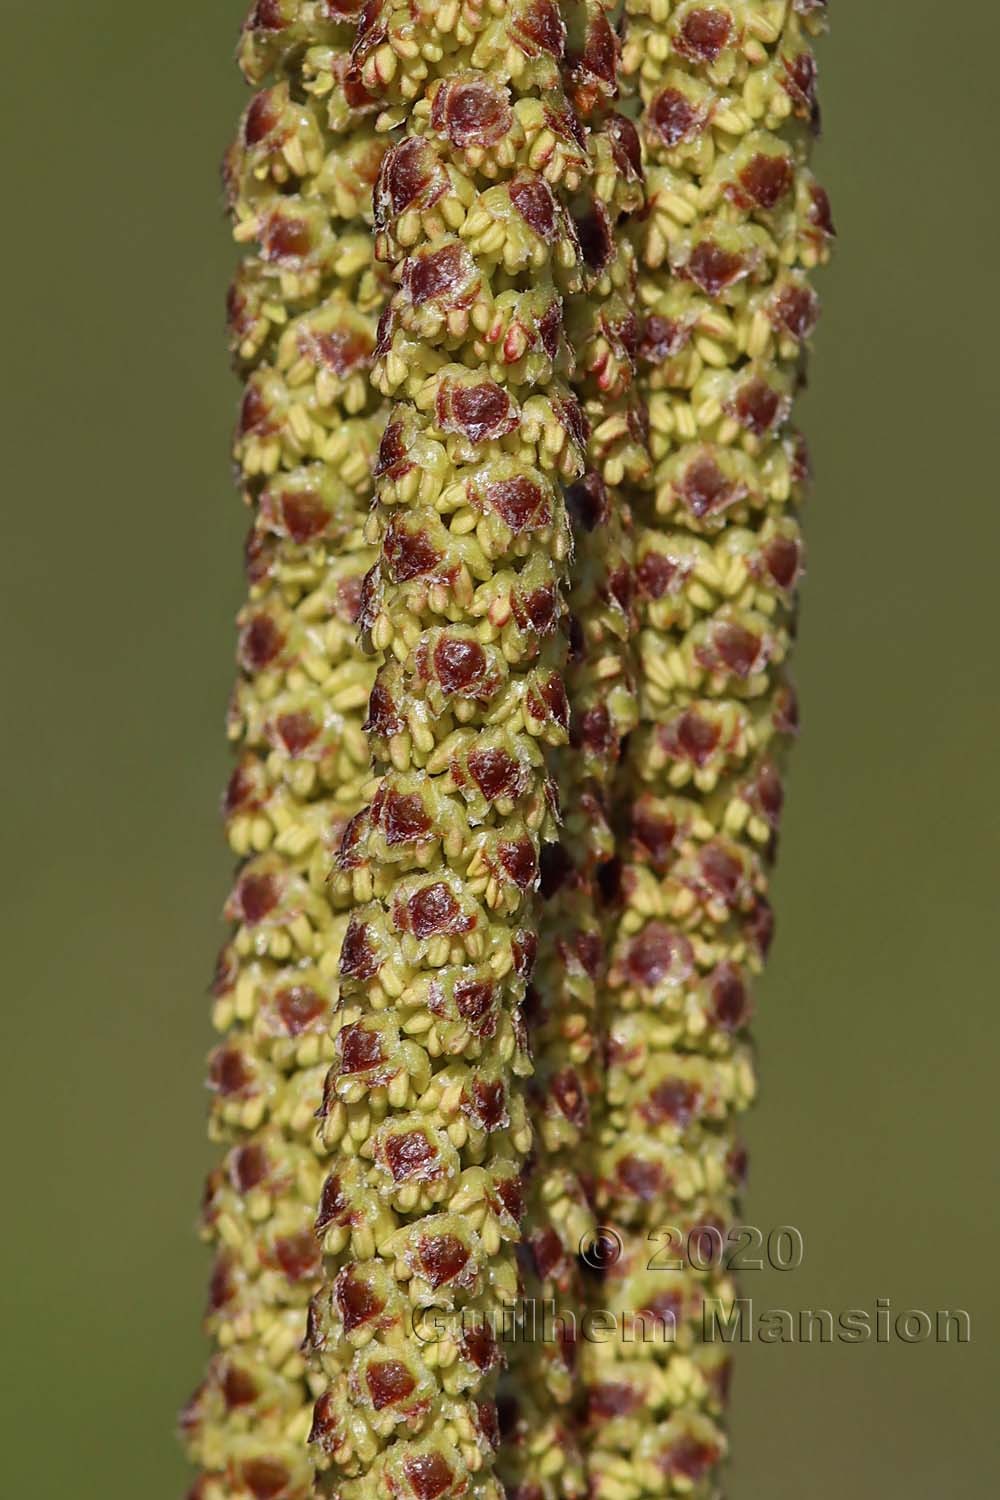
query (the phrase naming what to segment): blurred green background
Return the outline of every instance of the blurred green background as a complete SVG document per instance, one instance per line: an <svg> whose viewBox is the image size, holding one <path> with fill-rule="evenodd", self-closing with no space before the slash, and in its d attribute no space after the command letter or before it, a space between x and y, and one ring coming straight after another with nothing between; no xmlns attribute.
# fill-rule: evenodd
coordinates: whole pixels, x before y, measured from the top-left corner
<svg viewBox="0 0 1000 1500"><path fill-rule="evenodd" d="M168 1500L185 1484L171 1422L204 1361L198 1326L208 1262L192 1230L204 1166L202 1058L209 1043L206 992L229 870L214 809L228 769L223 734L244 521L229 481L227 443L236 397L224 357L221 303L233 257L219 213L216 165L244 97L230 60L241 3L5 0L3 318L6 353L3 631L8 729L3 738L6 1129L4 1488L9 1496ZM806 723L794 770L777 894L779 940L760 1006L762 1102L753 1120L750 1223L799 1225L806 1240L802 1269L746 1278L758 1307L966 1307L974 1320L971 1346L754 1347L743 1352L735 1393L733 1500L884 1500L979 1496L995 1469L993 1342L996 1323L996 848L997 278L996 118L991 77L1000 41L1000 11L985 0L833 0L834 33L820 54L826 131L818 168L831 190L841 237L804 412L819 478L808 521L811 553L798 665Z"/></svg>

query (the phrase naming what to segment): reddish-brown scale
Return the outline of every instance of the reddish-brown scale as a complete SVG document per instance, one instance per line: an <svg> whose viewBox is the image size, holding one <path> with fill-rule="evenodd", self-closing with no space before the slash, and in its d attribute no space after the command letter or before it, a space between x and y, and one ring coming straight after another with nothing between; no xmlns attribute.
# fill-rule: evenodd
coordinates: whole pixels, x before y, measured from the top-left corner
<svg viewBox="0 0 1000 1500"><path fill-rule="evenodd" d="M574 1068L567 1066L562 1069L551 1079L549 1087L560 1111L566 1119L579 1130L585 1130L589 1120L589 1108L579 1075Z"/></svg>
<svg viewBox="0 0 1000 1500"><path fill-rule="evenodd" d="M543 108L544 121L549 131L565 145L577 148L581 154L587 150L587 133L579 116L570 108L555 109L546 103Z"/></svg>
<svg viewBox="0 0 1000 1500"><path fill-rule="evenodd" d="M280 498L280 512L284 527L293 541L302 545L322 534L331 519L329 511L318 495L309 491L284 492Z"/></svg>
<svg viewBox="0 0 1000 1500"><path fill-rule="evenodd" d="M739 388L732 405L733 413L742 426L757 436L763 436L777 424L782 414L783 404L781 394L770 386L763 378L755 377Z"/></svg>
<svg viewBox="0 0 1000 1500"><path fill-rule="evenodd" d="M608 708L604 704L600 703L588 707L582 714L577 712L572 721L571 743L577 748L584 748L593 754L605 757L611 753L618 741Z"/></svg>
<svg viewBox="0 0 1000 1500"><path fill-rule="evenodd" d="M739 970L729 964L722 964L716 970L712 979L712 992L713 1015L716 1023L726 1031L736 1031L745 1026L749 1018L749 997Z"/></svg>
<svg viewBox="0 0 1000 1500"><path fill-rule="evenodd" d="M470 1258L469 1248L457 1236L449 1234L422 1237L419 1252L421 1269L425 1278L435 1290L446 1283L458 1277L465 1268Z"/></svg>
<svg viewBox="0 0 1000 1500"><path fill-rule="evenodd" d="M557 418L575 447L582 453L590 437L590 423L579 402L574 395L567 398L553 398L553 407Z"/></svg>
<svg viewBox="0 0 1000 1500"><path fill-rule="evenodd" d="M530 1233L530 1249L538 1275L543 1279L547 1279L558 1270L565 1272L568 1262L565 1250L555 1230L550 1225Z"/></svg>
<svg viewBox="0 0 1000 1500"><path fill-rule="evenodd" d="M832 218L830 200L826 190L815 183L810 189L811 203L809 214L810 222L826 237L834 237L836 233Z"/></svg>
<svg viewBox="0 0 1000 1500"><path fill-rule="evenodd" d="M318 738L320 730L308 712L302 711L279 716L275 725L278 738L289 755L294 757L301 756Z"/></svg>
<svg viewBox="0 0 1000 1500"><path fill-rule="evenodd" d="M477 1431L493 1451L498 1450L500 1445L500 1428L496 1402L491 1400L474 1402L474 1420Z"/></svg>
<svg viewBox="0 0 1000 1500"><path fill-rule="evenodd" d="M797 696L794 689L787 683L775 694L774 716L775 726L782 735L794 736L798 734L800 726L800 714Z"/></svg>
<svg viewBox="0 0 1000 1500"><path fill-rule="evenodd" d="M401 284L415 307L434 299L448 299L450 306L460 306L459 293L466 299L478 285L478 274L470 253L460 244L446 244L438 249L417 254L404 261Z"/></svg>
<svg viewBox="0 0 1000 1500"><path fill-rule="evenodd" d="M686 274L706 295L714 297L746 275L749 268L744 257L738 253L727 251L711 240L704 240L694 247L684 269Z"/></svg>
<svg viewBox="0 0 1000 1500"><path fill-rule="evenodd" d="M511 182L508 189L510 198L517 212L533 232L543 240L550 241L555 238L557 229L556 208L552 193L543 179L533 174L522 174Z"/></svg>
<svg viewBox="0 0 1000 1500"><path fill-rule="evenodd" d="M432 829L432 823L424 808L420 794L401 794L393 790L382 788L378 794L372 808L372 820L381 828L390 847L425 839Z"/></svg>
<svg viewBox="0 0 1000 1500"><path fill-rule="evenodd" d="M281 1237L276 1240L274 1250L275 1260L279 1268L290 1281L296 1282L317 1277L322 1269L322 1258L320 1250L311 1231L304 1231L293 1236Z"/></svg>
<svg viewBox="0 0 1000 1500"><path fill-rule="evenodd" d="M231 1154L229 1165L230 1179L238 1193L245 1194L260 1186L269 1177L270 1165L266 1150L258 1143L251 1143L240 1148Z"/></svg>
<svg viewBox="0 0 1000 1500"><path fill-rule="evenodd" d="M356 1267L348 1265L337 1277L335 1284L335 1299L342 1319L345 1332L349 1334L359 1327L370 1322L381 1314L384 1304Z"/></svg>
<svg viewBox="0 0 1000 1500"><path fill-rule="evenodd" d="M463 1328L462 1339L462 1351L464 1356L481 1371L486 1373L497 1367L501 1362L500 1352L491 1328L485 1322Z"/></svg>
<svg viewBox="0 0 1000 1500"><path fill-rule="evenodd" d="M277 125L281 117L281 112L275 97L274 91L268 89L257 94L251 102L244 117L243 128L243 138L246 145L251 147L260 144Z"/></svg>
<svg viewBox="0 0 1000 1500"><path fill-rule="evenodd" d="M381 17L385 6L385 0L367 0L360 13L357 34L352 48L351 59L354 68L358 69L372 52L385 41L388 34L387 26Z"/></svg>
<svg viewBox="0 0 1000 1500"><path fill-rule="evenodd" d="M240 660L247 672L261 672L273 663L279 655L285 643L285 638L273 619L268 614L255 614L241 632L239 650Z"/></svg>
<svg viewBox="0 0 1000 1500"><path fill-rule="evenodd" d="M228 1410L232 1410L253 1404L257 1399L259 1392L257 1384L251 1374L230 1361L226 1366L221 1383L222 1394Z"/></svg>
<svg viewBox="0 0 1000 1500"><path fill-rule="evenodd" d="M357 624L361 617L363 598L364 579L358 574L339 580L337 586L337 613L346 624Z"/></svg>
<svg viewBox="0 0 1000 1500"><path fill-rule="evenodd" d="M445 134L456 148L496 145L508 133L513 118L507 91L479 78L445 81L435 93L431 115L431 127L440 134Z"/></svg>
<svg viewBox="0 0 1000 1500"><path fill-rule="evenodd" d="M562 58L565 50L566 36L565 26L554 0L532 0L531 4L515 16L511 24L511 35L516 44L530 57L545 52L558 59Z"/></svg>
<svg viewBox="0 0 1000 1500"><path fill-rule="evenodd" d="M385 1157L394 1182L405 1182L417 1177L418 1182L439 1174L438 1148L424 1136L423 1131L411 1130L399 1136L390 1136L385 1143Z"/></svg>
<svg viewBox="0 0 1000 1500"><path fill-rule="evenodd" d="M434 1500L449 1489L453 1482L454 1478L451 1468L441 1454L434 1452L405 1460L404 1468L405 1473L416 1500Z"/></svg>
<svg viewBox="0 0 1000 1500"><path fill-rule="evenodd" d="M487 660L483 647L476 642L443 635L434 650L434 669L442 688L446 693L473 696L476 688L480 687L486 672Z"/></svg>
<svg viewBox="0 0 1000 1500"><path fill-rule="evenodd" d="M669 1327L677 1327L683 1315L684 1295L678 1290L663 1290L654 1294L635 1315L640 1318L647 1315L661 1320ZM692 1231L693 1237L696 1231Z"/></svg>
<svg viewBox="0 0 1000 1500"><path fill-rule="evenodd" d="M556 296L539 320L537 327L538 337L545 352L551 360L555 360L558 353L563 324L562 302Z"/></svg>
<svg viewBox="0 0 1000 1500"><path fill-rule="evenodd" d="M209 1284L208 1309L209 1313L216 1313L220 1311L234 1299L238 1289L233 1262L229 1256L222 1254L216 1260L213 1266Z"/></svg>
<svg viewBox="0 0 1000 1500"><path fill-rule="evenodd" d="M423 888L410 897L404 908L398 902L394 913L397 926L402 930L409 930L422 939L437 935L458 933L470 930L474 923L474 918L464 917L458 903L446 884L439 882Z"/></svg>
<svg viewBox="0 0 1000 1500"><path fill-rule="evenodd" d="M519 421L517 410L507 392L496 383L488 381L472 387L457 385L441 380L436 397L436 412L438 425L444 432L461 432L474 442L498 439L517 428Z"/></svg>
<svg viewBox="0 0 1000 1500"><path fill-rule="evenodd" d="M274 1007L287 1037L299 1037L308 1031L324 1031L327 1014L328 1002L306 984L290 984L274 996Z"/></svg>
<svg viewBox="0 0 1000 1500"><path fill-rule="evenodd" d="M315 1232L320 1236L332 1225L343 1223L348 1212L348 1203L339 1173L333 1171L325 1180L322 1191L319 1208L315 1224Z"/></svg>
<svg viewBox="0 0 1000 1500"><path fill-rule="evenodd" d="M706 452L694 459L686 468L681 483L680 494L688 510L697 518L718 514L740 498L742 491L737 485L726 478L712 456Z"/></svg>
<svg viewBox="0 0 1000 1500"><path fill-rule="evenodd" d="M495 1211L501 1210L512 1222L519 1225L524 1214L524 1187L521 1178L503 1178L497 1185L495 1190L497 1207Z"/></svg>
<svg viewBox="0 0 1000 1500"><path fill-rule="evenodd" d="M262 438L271 435L278 429L273 420L271 408L263 394L255 385L250 385L245 392L241 403L239 421L239 432L243 437L252 434Z"/></svg>
<svg viewBox="0 0 1000 1500"><path fill-rule="evenodd" d="M211 985L211 994L218 999L233 992L240 973L240 965L239 960L233 948L227 944L219 953L217 957Z"/></svg>
<svg viewBox="0 0 1000 1500"><path fill-rule="evenodd" d="M792 589L797 581L801 570L801 549L799 544L794 538L776 537L769 541L763 550L764 561L768 571L776 584L786 591Z"/></svg>
<svg viewBox="0 0 1000 1500"><path fill-rule="evenodd" d="M237 886L234 896L235 915L251 926L255 926L265 919L279 904L281 890L278 877L271 873L245 875Z"/></svg>
<svg viewBox="0 0 1000 1500"><path fill-rule="evenodd" d="M491 982L461 981L454 986L454 998L457 1011L470 1026L473 1031L481 1032L483 1022L490 1019L494 1003L495 989Z"/></svg>
<svg viewBox="0 0 1000 1500"><path fill-rule="evenodd" d="M299 341L301 352L334 373L343 380L358 371L367 369L372 361L373 341L368 335L349 328L341 328L318 334L303 333Z"/></svg>
<svg viewBox="0 0 1000 1500"><path fill-rule="evenodd" d="M814 120L817 107L816 88L817 70L815 59L810 51L804 50L792 57L783 57L782 62L784 72L783 85L796 108L796 112L799 116L810 120Z"/></svg>
<svg viewBox="0 0 1000 1500"><path fill-rule="evenodd" d="M529 930L518 929L512 939L512 950L515 966L515 971L519 977L526 980L530 978L535 966L537 958L538 942L537 935Z"/></svg>
<svg viewBox="0 0 1000 1500"><path fill-rule="evenodd" d="M353 978L362 981L372 978L378 973L379 963L377 955L368 935L368 928L366 923L355 915L352 915L341 950L339 970L342 977Z"/></svg>
<svg viewBox="0 0 1000 1500"><path fill-rule="evenodd" d="M690 341L692 331L690 325L680 320L670 320L654 314L646 318L637 353L645 362L659 366L680 352Z"/></svg>
<svg viewBox="0 0 1000 1500"><path fill-rule="evenodd" d="M547 710L553 721L565 730L569 727L570 717L570 709L565 687L560 676L553 672L540 685L541 697Z"/></svg>
<svg viewBox="0 0 1000 1500"><path fill-rule="evenodd" d="M730 12L722 8L705 8L695 9L686 16L675 39L676 50L695 63L713 64L733 37L734 23Z"/></svg>
<svg viewBox="0 0 1000 1500"><path fill-rule="evenodd" d="M651 1126L655 1126L670 1123L682 1129L687 1127L697 1115L701 1097L700 1092L695 1085L680 1079L667 1079L660 1083L649 1095L639 1111Z"/></svg>
<svg viewBox="0 0 1000 1500"><path fill-rule="evenodd" d="M800 341L807 339L815 329L819 313L819 299L809 286L787 286L776 297L771 307L771 316L775 325Z"/></svg>
<svg viewBox="0 0 1000 1500"><path fill-rule="evenodd" d="M591 1425L601 1425L617 1417L629 1415L643 1406L643 1395L632 1386L625 1383L606 1383L589 1388L587 1399L588 1403L587 1410L588 1420Z"/></svg>
<svg viewBox="0 0 1000 1500"><path fill-rule="evenodd" d="M263 779L260 775L256 762L240 763L233 771L228 781L223 803L224 814L229 818L238 812L247 812L260 806L260 794L265 791Z"/></svg>
<svg viewBox="0 0 1000 1500"><path fill-rule="evenodd" d="M607 524L610 514L610 502L607 487L601 475L595 471L590 471L584 477L567 487L565 491L565 500L571 519L577 527L589 532Z"/></svg>
<svg viewBox="0 0 1000 1500"><path fill-rule="evenodd" d="M394 515L390 521L383 544L383 552L394 582L403 582L433 572L442 558L423 531L409 532L400 517Z"/></svg>
<svg viewBox="0 0 1000 1500"><path fill-rule="evenodd" d="M744 681L756 670L760 670L764 644L761 638L748 629L732 623L724 623L717 626L713 634L715 652L723 664L735 675Z"/></svg>
<svg viewBox="0 0 1000 1500"><path fill-rule="evenodd" d="M318 1445L325 1454L332 1455L343 1445L344 1437L333 1392L327 1390L319 1397L314 1406L312 1424L307 1442Z"/></svg>
<svg viewBox="0 0 1000 1500"><path fill-rule="evenodd" d="M676 842L679 831L676 819L658 811L645 799L641 799L634 809L632 820L632 836L640 856L647 856L655 866L664 869L676 852Z"/></svg>
<svg viewBox="0 0 1000 1500"><path fill-rule="evenodd" d="M668 149L695 138L704 128L706 121L704 114L696 109L682 92L674 88L665 88L651 102L645 115L648 127Z"/></svg>
<svg viewBox="0 0 1000 1500"><path fill-rule="evenodd" d="M239 1466L243 1483L255 1500L281 1500L291 1482L291 1476L285 1466L278 1460L262 1458L246 1461Z"/></svg>
<svg viewBox="0 0 1000 1500"><path fill-rule="evenodd" d="M257 0L248 24L252 28L275 31L280 31L286 28L289 23L283 14L281 0Z"/></svg>
<svg viewBox="0 0 1000 1500"><path fill-rule="evenodd" d="M774 915L771 906L764 897L757 897L749 914L745 919L745 930L757 948L762 959L766 957L772 944L774 933Z"/></svg>
<svg viewBox="0 0 1000 1500"><path fill-rule="evenodd" d="M746 1147L741 1144L737 1144L728 1152L726 1160L726 1168L729 1181L736 1187L744 1187L748 1178L749 1166L749 1157Z"/></svg>
<svg viewBox="0 0 1000 1500"><path fill-rule="evenodd" d="M381 1037L375 1032L370 1031L360 1022L348 1024L338 1033L336 1045L340 1060L340 1075L348 1075L367 1071L380 1065L386 1060Z"/></svg>
<svg viewBox="0 0 1000 1500"><path fill-rule="evenodd" d="M489 481L483 484L479 498L484 506L498 515L512 533L517 534L530 530L536 530L549 524L551 520L551 511L545 491L526 476L520 475L507 480Z"/></svg>
<svg viewBox="0 0 1000 1500"><path fill-rule="evenodd" d="M337 851L337 867L344 870L362 868L367 858L365 842L371 819L371 808L363 808L348 821L343 831Z"/></svg>
<svg viewBox="0 0 1000 1500"><path fill-rule="evenodd" d="M398 478L405 474L411 466L409 462L404 423L398 420L388 422L383 432L373 473L376 479L388 474Z"/></svg>
<svg viewBox="0 0 1000 1500"><path fill-rule="evenodd" d="M793 165L789 157L758 153L752 157L739 174L739 181L751 204L763 210L772 210L790 190L794 181Z"/></svg>
<svg viewBox="0 0 1000 1500"><path fill-rule="evenodd" d="M499 861L511 881L522 891L526 891L534 887L538 878L538 862L534 846L529 838L525 837L514 841L502 842L499 847Z"/></svg>
<svg viewBox="0 0 1000 1500"><path fill-rule="evenodd" d="M687 709L668 729L664 737L665 745L676 758L685 759L700 768L704 767L716 752L721 742L721 728L702 717L696 708Z"/></svg>
<svg viewBox="0 0 1000 1500"><path fill-rule="evenodd" d="M779 824L784 802L784 792L780 778L774 765L770 762L765 762L759 769L753 785L752 790L757 805L772 827L776 828Z"/></svg>
<svg viewBox="0 0 1000 1500"><path fill-rule="evenodd" d="M704 1477L721 1460L722 1452L720 1445L703 1442L691 1437L683 1437L658 1457L658 1465L667 1473L680 1476L693 1483Z"/></svg>
<svg viewBox="0 0 1000 1500"><path fill-rule="evenodd" d="M574 104L583 115L589 115L601 102L615 97L617 83L618 50L615 35L603 11L598 10L588 13L583 48L566 47L566 71Z"/></svg>
<svg viewBox="0 0 1000 1500"><path fill-rule="evenodd" d="M635 1156L626 1156L618 1163L616 1174L619 1184L633 1197L646 1202L654 1202L662 1195L664 1182L663 1168L657 1163L644 1161Z"/></svg>
<svg viewBox="0 0 1000 1500"><path fill-rule="evenodd" d="M416 1390L416 1381L404 1363L395 1359L369 1363L366 1373L366 1381L373 1407L377 1412L388 1406L407 1399Z"/></svg>
<svg viewBox="0 0 1000 1500"><path fill-rule="evenodd" d="M584 262L592 274L599 275L609 266L614 254L614 238L612 225L606 208L600 200L594 199L580 216L574 216L574 225Z"/></svg>
<svg viewBox="0 0 1000 1500"><path fill-rule="evenodd" d="M381 737L389 738L402 732L405 727L405 720L398 714L392 694L380 675L374 683L369 701L367 716L363 728L366 733Z"/></svg>
<svg viewBox="0 0 1000 1500"><path fill-rule="evenodd" d="M654 600L661 598L669 592L677 591L684 581L685 572L678 562L660 551L650 550L638 562L635 575L640 594L649 599Z"/></svg>
<svg viewBox="0 0 1000 1500"><path fill-rule="evenodd" d="M448 191L448 178L431 145L420 136L410 136L389 149L382 161L374 196L376 228L382 229L394 218L411 209L428 210Z"/></svg>
<svg viewBox="0 0 1000 1500"><path fill-rule="evenodd" d="M489 1133L506 1127L510 1122L506 1106L506 1091L502 1081L489 1081L477 1078L473 1081L471 1097L467 1091L463 1094L462 1109L477 1127Z"/></svg>
<svg viewBox="0 0 1000 1500"><path fill-rule="evenodd" d="M522 630L530 630L540 637L548 636L556 629L559 619L559 598L554 585L544 585L526 594L516 590L511 595L512 611L515 619Z"/></svg>
<svg viewBox="0 0 1000 1500"><path fill-rule="evenodd" d="M493 802L502 797L513 798L518 794L522 784L522 773L518 763L510 753L502 748L470 752L468 759L469 770L486 801Z"/></svg>
<svg viewBox="0 0 1000 1500"><path fill-rule="evenodd" d="M285 263L292 269L296 263L308 258L313 248L312 231L308 221L273 212L264 226L261 237L262 257L269 263Z"/></svg>
<svg viewBox="0 0 1000 1500"><path fill-rule="evenodd" d="M693 962L690 945L685 937L662 923L653 921L648 923L629 944L625 962L627 972L631 980L642 988L653 990L664 981L683 982L693 972Z"/></svg>
<svg viewBox="0 0 1000 1500"><path fill-rule="evenodd" d="M632 121L625 116L617 113L610 116L606 125L606 131L611 141L613 154L616 166L626 180L632 182L641 181L643 177L642 148L638 133Z"/></svg>
<svg viewBox="0 0 1000 1500"><path fill-rule="evenodd" d="M220 1047L212 1056L208 1069L208 1088L226 1098L231 1098L239 1094L249 1094L256 1085L256 1079L250 1071L243 1054L233 1047Z"/></svg>
<svg viewBox="0 0 1000 1500"><path fill-rule="evenodd" d="M582 969L592 980L597 978L603 965L604 953L603 941L597 932L577 932L574 941L575 953Z"/></svg>

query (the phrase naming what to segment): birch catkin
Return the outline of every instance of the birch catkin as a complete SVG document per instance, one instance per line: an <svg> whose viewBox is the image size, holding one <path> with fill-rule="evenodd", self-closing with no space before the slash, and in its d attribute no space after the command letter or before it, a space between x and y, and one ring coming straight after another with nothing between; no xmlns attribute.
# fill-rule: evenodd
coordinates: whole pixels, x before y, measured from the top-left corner
<svg viewBox="0 0 1000 1500"><path fill-rule="evenodd" d="M234 926L215 980L212 1134L228 1147L205 1192L204 1231L216 1250L207 1323L217 1351L182 1420L202 1500L383 1500L500 1500L636 1500L652 1494L716 1495L728 1361L703 1335L705 1300L733 1296L718 1256L746 1167L733 1122L753 1096L748 990L771 938L767 885L781 805L780 760L796 718L785 666L803 557L797 515L808 472L803 446L787 424L817 306L807 273L825 259L833 225L806 160L817 117L810 39L824 16L822 0L513 0L256 0L242 36L240 63L256 94L226 161L225 187L238 241L251 247L230 296L231 347L246 384L234 450L252 520L230 730L240 756L226 798L227 836L241 864L227 910ZM603 1220L621 1235L622 1254L586 1285L575 1252ZM525 1296L566 1317L553 1340L534 1322L502 1382L502 1332L525 1327ZM568 1330L588 1305L614 1315L615 1335L577 1345ZM637 1331L651 1317L667 1320L673 1339L643 1343Z"/></svg>
<svg viewBox="0 0 1000 1500"><path fill-rule="evenodd" d="M322 1259L313 1226L323 1178L315 1117L333 1050L328 1037L336 1005L338 957L346 918L330 900L329 866L342 831L363 801L369 758L361 726L375 668L355 642L362 581L375 555L362 536L383 417L368 378L384 290L371 251L370 200L384 145L366 123L366 100L344 75L354 28L326 7L260 0L244 27L239 60L249 82L258 87L225 162L225 187L238 241L251 247L229 296L231 351L246 381L234 451L252 520L246 552L249 594L239 620L239 674L228 725L239 756L225 799L226 834L241 863L226 912L235 925L216 975L214 1020L224 1039L211 1057L212 1134L230 1148L206 1186L202 1228L216 1250L206 1327L217 1348L206 1377L181 1421L189 1452L203 1471L191 1494L200 1500L304 1500L314 1492L314 1463L307 1443L315 1393L301 1349L310 1297L319 1283Z"/></svg>
<svg viewBox="0 0 1000 1500"><path fill-rule="evenodd" d="M785 675L802 554L797 515L808 475L804 447L787 425L818 303L805 274L825 259L832 232L828 203L805 163L816 119L815 68L808 42L825 9L814 0L721 4L635 0L629 11L622 68L639 94L649 210L638 240L644 325L639 366L649 405L654 469L636 538L641 726L630 742L618 917L608 982L606 1114L598 1143L597 1194L601 1215L623 1235L623 1254L608 1268L599 1300L615 1317L616 1335L586 1348L591 1493L612 1500L669 1493L715 1496L726 1439L719 1423L729 1375L724 1349L704 1339L706 1302L735 1295L720 1262L746 1166L733 1119L753 1098L754 1076L746 1039L750 977L761 968L772 933L766 892L781 806L780 761L796 723L794 697ZM657 1316L672 1336L642 1342L641 1325Z"/></svg>

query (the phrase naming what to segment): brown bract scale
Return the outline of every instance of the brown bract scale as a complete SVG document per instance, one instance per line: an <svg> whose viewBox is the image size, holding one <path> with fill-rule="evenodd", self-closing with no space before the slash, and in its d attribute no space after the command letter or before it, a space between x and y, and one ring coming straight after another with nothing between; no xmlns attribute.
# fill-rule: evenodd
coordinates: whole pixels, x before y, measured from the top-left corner
<svg viewBox="0 0 1000 1500"><path fill-rule="evenodd" d="M513 115L507 90L478 75L471 75L467 78L445 79L435 92L431 112L431 126L439 134L447 137L456 148L480 147L485 148L495 145L506 136L511 126Z"/></svg>

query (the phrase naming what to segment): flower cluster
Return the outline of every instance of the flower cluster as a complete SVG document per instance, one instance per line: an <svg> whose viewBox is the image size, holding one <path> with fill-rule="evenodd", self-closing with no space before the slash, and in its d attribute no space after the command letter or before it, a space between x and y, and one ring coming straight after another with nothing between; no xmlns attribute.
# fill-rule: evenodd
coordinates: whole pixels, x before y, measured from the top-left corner
<svg viewBox="0 0 1000 1500"><path fill-rule="evenodd" d="M804 556L799 521L809 462L789 419L819 307L809 274L827 258L831 210L807 163L818 121L812 48L826 0L255 0L240 37L240 66L255 90L224 164L224 193L244 258L229 297L230 349L245 384L233 452L251 522L230 731L238 755L224 803L228 841L239 862L215 984L211 1132L227 1153L206 1184L202 1229L215 1250L207 1322L215 1353L181 1424L199 1473L190 1500L634 1500L717 1496L729 1362L702 1334L704 1302L733 1295L725 1273L699 1254L698 1225L726 1234L746 1170L735 1121L754 1096L749 992L772 937L768 885L782 803L781 767L797 716L786 668ZM496 1331L526 1322L525 1300L548 1307L559 1329L600 1308L616 1333L578 1347L571 1335L503 1344ZM595 1275L577 1253L606 1223L619 1230L622 1253ZM677 1226L689 1261L659 1270L650 1231ZM668 1340L633 1336L650 1319L670 1326Z"/></svg>

